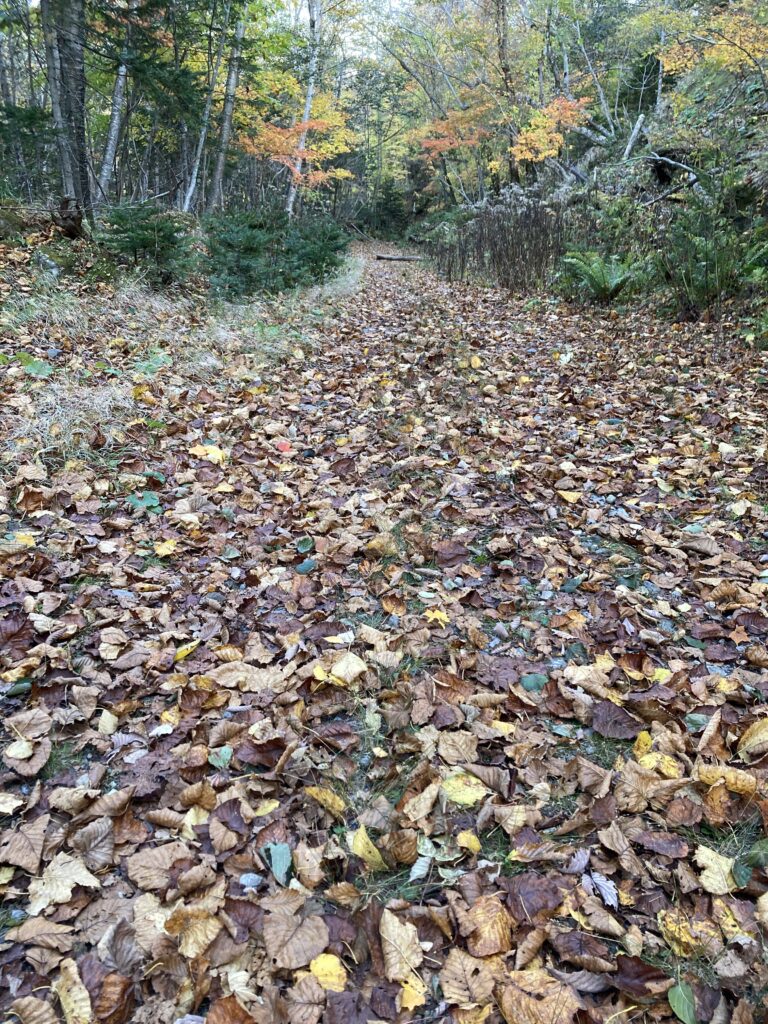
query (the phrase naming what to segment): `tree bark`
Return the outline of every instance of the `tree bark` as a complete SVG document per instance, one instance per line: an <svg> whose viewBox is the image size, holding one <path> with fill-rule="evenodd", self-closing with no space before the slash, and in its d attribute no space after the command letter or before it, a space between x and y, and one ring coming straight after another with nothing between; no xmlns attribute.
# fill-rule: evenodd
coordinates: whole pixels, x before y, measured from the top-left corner
<svg viewBox="0 0 768 1024"><path fill-rule="evenodd" d="M85 41L85 0L57 0L58 48L60 56L63 93L72 161L75 195L88 220L92 222L92 202L89 158L86 131L86 85L84 55Z"/></svg>
<svg viewBox="0 0 768 1024"><path fill-rule="evenodd" d="M197 189L197 184L207 137L215 91L222 62L227 30L231 11L231 0L227 0L224 10L223 23L205 106L202 119L201 126L190 175L190 179L182 207L183 212L187 213L191 210Z"/></svg>
<svg viewBox="0 0 768 1024"><path fill-rule="evenodd" d="M310 36L310 55L307 86L303 116L302 127L297 146L297 154L286 199L285 210L289 218L293 218L296 199L304 161L304 149L306 145L308 130L307 125L310 119L316 84L319 62L320 40L320 24L321 10L315 0L307 0L308 4Z"/></svg>
<svg viewBox="0 0 768 1024"><path fill-rule="evenodd" d="M110 122L98 180L99 193L96 200L97 206L107 202L109 190L113 175L115 162L122 126L128 75L128 67L130 32L130 22L126 27L125 37L115 81L112 98ZM129 0L129 18L136 9L138 0Z"/></svg>
<svg viewBox="0 0 768 1024"><path fill-rule="evenodd" d="M55 16L55 12L52 8L52 0L41 0L40 9L46 56L47 77L51 99L51 108L58 155L63 196L75 199L76 195L72 156L67 123L64 110L62 75L62 69Z"/></svg>
<svg viewBox="0 0 768 1024"><path fill-rule="evenodd" d="M217 205L222 205L223 195L223 184L227 155L231 136L233 115L239 78L241 49L245 31L245 25L243 21L238 21L236 28L235 37L231 51L229 69L225 92L225 98L222 119L219 148L208 200L208 212L212 211Z"/></svg>

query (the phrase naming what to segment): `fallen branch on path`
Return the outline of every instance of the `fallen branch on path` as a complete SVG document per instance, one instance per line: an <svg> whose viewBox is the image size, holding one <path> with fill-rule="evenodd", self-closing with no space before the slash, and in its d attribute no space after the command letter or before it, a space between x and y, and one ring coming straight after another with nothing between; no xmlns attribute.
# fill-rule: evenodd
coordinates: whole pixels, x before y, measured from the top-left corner
<svg viewBox="0 0 768 1024"><path fill-rule="evenodd" d="M376 254L375 258L376 260L395 261L423 261L424 257L408 255L400 255Z"/></svg>

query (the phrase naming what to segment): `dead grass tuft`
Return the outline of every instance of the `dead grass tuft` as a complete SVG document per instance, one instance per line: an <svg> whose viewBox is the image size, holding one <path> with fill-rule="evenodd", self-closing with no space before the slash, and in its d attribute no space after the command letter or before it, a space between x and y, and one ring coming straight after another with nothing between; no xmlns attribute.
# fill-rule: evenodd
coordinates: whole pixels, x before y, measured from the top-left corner
<svg viewBox="0 0 768 1024"><path fill-rule="evenodd" d="M3 461L10 462L22 456L64 460L89 452L95 445L104 450L122 442L125 424L137 414L129 382L93 382L66 377L42 381L33 390L18 394L10 400L0 421L0 427Z"/></svg>

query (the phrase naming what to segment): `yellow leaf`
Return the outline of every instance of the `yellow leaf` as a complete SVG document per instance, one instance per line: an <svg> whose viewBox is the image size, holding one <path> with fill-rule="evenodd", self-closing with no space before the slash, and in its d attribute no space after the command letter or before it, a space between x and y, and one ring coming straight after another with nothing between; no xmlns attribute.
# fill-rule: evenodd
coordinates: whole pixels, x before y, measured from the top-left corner
<svg viewBox="0 0 768 1024"><path fill-rule="evenodd" d="M347 652L338 661L333 664L331 671L331 681L338 685L351 686L360 676L366 672L367 666L366 662L358 656L351 652Z"/></svg>
<svg viewBox="0 0 768 1024"><path fill-rule="evenodd" d="M582 497L582 492L567 490L558 490L557 492L567 503L574 504L580 501Z"/></svg>
<svg viewBox="0 0 768 1024"><path fill-rule="evenodd" d="M595 666L603 672L608 673L614 668L616 664L614 659L610 653L604 653L596 656L595 662ZM579 623L579 625L583 625L583 623Z"/></svg>
<svg viewBox="0 0 768 1024"><path fill-rule="evenodd" d="M352 853L362 859L368 869L374 871L387 871L387 866L380 853L369 837L365 825L361 825L358 829L348 834L348 844Z"/></svg>
<svg viewBox="0 0 768 1024"><path fill-rule="evenodd" d="M181 711L179 707L174 707L163 710L160 716L161 722L174 726L179 724L181 717Z"/></svg>
<svg viewBox="0 0 768 1024"><path fill-rule="evenodd" d="M489 791L478 778L463 772L458 772L443 780L440 786L440 791L447 800L460 806L473 806L485 797Z"/></svg>
<svg viewBox="0 0 768 1024"><path fill-rule="evenodd" d="M195 829L209 820L210 816L210 812L203 807L198 805L194 805L187 810L181 827L180 834L184 839L192 840L196 837Z"/></svg>
<svg viewBox="0 0 768 1024"><path fill-rule="evenodd" d="M220 466L224 465L228 457L228 453L222 449L215 445L206 445L198 444L189 449L189 454L200 458Z"/></svg>
<svg viewBox="0 0 768 1024"><path fill-rule="evenodd" d="M328 810L335 816L341 818L346 807L344 800L331 789L323 787L310 786L305 789L306 793Z"/></svg>
<svg viewBox="0 0 768 1024"><path fill-rule="evenodd" d="M156 542L154 545L154 550L157 556L162 558L172 554L176 549L178 541L172 538L162 542Z"/></svg>
<svg viewBox="0 0 768 1024"><path fill-rule="evenodd" d="M753 773L726 766L713 764L712 765L700 764L697 771L698 780L707 786L715 786L721 783L731 792L746 796L754 796L757 788L757 777Z"/></svg>
<svg viewBox="0 0 768 1024"><path fill-rule="evenodd" d="M174 656L174 664L184 659L197 649L201 642L201 639L196 639L178 648Z"/></svg>
<svg viewBox="0 0 768 1024"><path fill-rule="evenodd" d="M4 752L8 757L20 760L27 760L32 757L34 750L34 746L32 742L24 738L11 742Z"/></svg>
<svg viewBox="0 0 768 1024"><path fill-rule="evenodd" d="M425 617L429 623L437 622L442 627L446 627L450 620L448 615L442 609L427 609L425 613Z"/></svg>
<svg viewBox="0 0 768 1024"><path fill-rule="evenodd" d="M419 977L414 974L407 981L403 983L401 991L401 1008L409 1011L426 1004L426 987Z"/></svg>
<svg viewBox="0 0 768 1024"><path fill-rule="evenodd" d="M638 735L633 746L633 753L636 759L639 759L649 753L652 748L652 738L649 732L645 731L641 731Z"/></svg>
<svg viewBox="0 0 768 1024"><path fill-rule="evenodd" d="M319 681L325 681L329 678L328 674L323 667L318 663L314 668L313 673L314 678Z"/></svg>
<svg viewBox="0 0 768 1024"><path fill-rule="evenodd" d="M457 837L457 843L460 848L465 849L474 854L480 853L481 848L481 844L476 834L470 830L466 830L459 833Z"/></svg>
<svg viewBox="0 0 768 1024"><path fill-rule="evenodd" d="M683 769L679 762L669 755L656 752L650 752L638 758L638 763L644 768L657 772L666 778L673 779L682 778L683 774Z"/></svg>
<svg viewBox="0 0 768 1024"><path fill-rule="evenodd" d="M470 366L474 369L479 369L482 365L482 361L480 357L474 354L470 359Z"/></svg>
<svg viewBox="0 0 768 1024"><path fill-rule="evenodd" d="M683 909L673 908L658 913L657 918L664 940L676 955L682 957L705 954L714 956L716 949L723 947L720 929L713 921L690 918Z"/></svg>
<svg viewBox="0 0 768 1024"><path fill-rule="evenodd" d="M736 889L736 883L732 871L735 862L733 858L726 857L705 846L697 846L694 858L699 868L703 869L700 874L700 882L707 892L714 895L725 895Z"/></svg>
<svg viewBox="0 0 768 1024"><path fill-rule="evenodd" d="M768 751L768 717L755 721L746 731L741 738L738 745L738 754L741 759L747 761L761 756Z"/></svg>
<svg viewBox="0 0 768 1024"><path fill-rule="evenodd" d="M279 800L273 799L267 799L261 801L256 807L253 812L255 817L260 817L268 815L278 808L280 804Z"/></svg>
<svg viewBox="0 0 768 1024"><path fill-rule="evenodd" d="M515 723L507 722L500 720L493 720L490 725L504 736L508 736L514 733L516 727Z"/></svg>
<svg viewBox="0 0 768 1024"><path fill-rule="evenodd" d="M15 542L25 547L36 547L36 540L33 534L26 532L16 532L12 535Z"/></svg>
<svg viewBox="0 0 768 1024"><path fill-rule="evenodd" d="M335 954L323 953L310 962L310 970L325 991L343 992L345 988L347 979L347 972L342 962Z"/></svg>
<svg viewBox="0 0 768 1024"><path fill-rule="evenodd" d="M98 725L98 732L104 735L112 735L118 729L118 717L111 712L105 709L101 714Z"/></svg>

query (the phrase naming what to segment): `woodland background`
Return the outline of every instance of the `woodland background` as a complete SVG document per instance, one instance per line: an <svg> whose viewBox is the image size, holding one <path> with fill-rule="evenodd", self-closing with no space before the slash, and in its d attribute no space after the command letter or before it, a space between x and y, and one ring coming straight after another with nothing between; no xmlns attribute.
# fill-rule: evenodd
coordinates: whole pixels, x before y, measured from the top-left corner
<svg viewBox="0 0 768 1024"><path fill-rule="evenodd" d="M609 301L638 294L681 316L721 315L723 300L745 298L758 344L767 326L759 298L768 268L765 198L768 181L767 103L768 16L755 1L690 3L685 0L583 2L484 0L363 5L352 0L287 2L228 0L41 0L4 0L0 25L0 145L3 234L13 237L33 211L69 196L117 257L132 260L163 285L203 270L216 286L237 295L319 277L337 265L347 231L429 242L439 266L451 278L480 276L521 291L548 286L588 300Z"/></svg>

